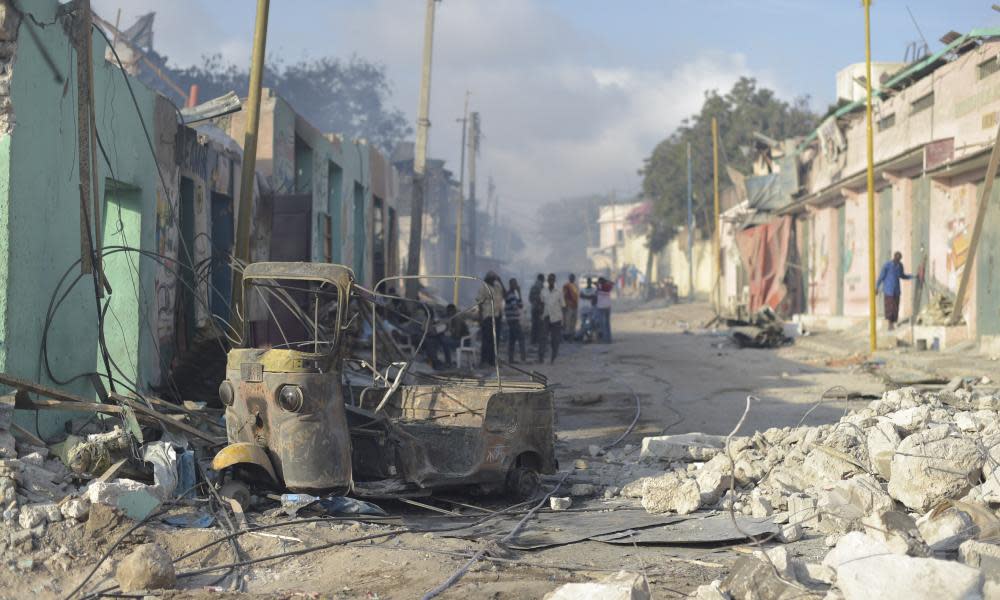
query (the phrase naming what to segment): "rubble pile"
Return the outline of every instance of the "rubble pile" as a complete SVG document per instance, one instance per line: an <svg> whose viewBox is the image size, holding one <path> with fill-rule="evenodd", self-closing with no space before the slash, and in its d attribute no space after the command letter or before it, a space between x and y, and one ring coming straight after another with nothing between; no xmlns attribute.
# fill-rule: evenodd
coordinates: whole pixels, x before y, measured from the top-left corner
<svg viewBox="0 0 1000 600"><path fill-rule="evenodd" d="M783 528L773 541L794 542L804 537L824 538L831 549L821 563L800 562L779 546L741 558L726 578L698 591L696 598L746 598L755 597L780 598L823 597L853 599L878 597L957 598L1000 597L1000 545L993 544L1000 533L1000 393L972 391L958 380L939 393L907 388L889 391L863 409L849 412L836 423L814 427L774 428L746 437L727 438L697 434L645 438L641 455L644 460L669 462L667 473L637 480L623 487L622 496L638 497L646 511L688 514L700 509L732 510L741 515L771 519Z"/></svg>

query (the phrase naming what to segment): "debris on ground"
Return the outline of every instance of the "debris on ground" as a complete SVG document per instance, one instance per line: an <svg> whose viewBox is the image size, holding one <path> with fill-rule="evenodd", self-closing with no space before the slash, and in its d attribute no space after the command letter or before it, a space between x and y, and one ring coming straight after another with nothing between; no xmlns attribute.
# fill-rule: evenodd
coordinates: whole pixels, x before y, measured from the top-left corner
<svg viewBox="0 0 1000 600"><path fill-rule="evenodd" d="M544 596L544 600L648 600L651 596L647 581L643 574L625 571L620 571L596 582L578 583L567 583Z"/></svg>
<svg viewBox="0 0 1000 600"><path fill-rule="evenodd" d="M116 573L116 578L123 592L128 593L147 590L170 589L176 585L176 575L171 557L160 545L153 543L147 543L139 546L119 563Z"/></svg>
<svg viewBox="0 0 1000 600"><path fill-rule="evenodd" d="M786 332L786 328L783 322L770 307L765 306L745 320L739 319L727 319L726 323L729 328L731 339L741 348L775 348L792 343L793 339Z"/></svg>
<svg viewBox="0 0 1000 600"><path fill-rule="evenodd" d="M621 495L638 497L647 512L684 515L704 510L731 511L738 516L768 517L782 524L779 534L763 538L767 542L792 543L804 538L828 538L831 548L819 564L802 563L777 546L742 557L722 581L698 589L695 598L821 598L829 592L846 599L882 597L933 598L980 598L985 586L1000 590L1000 546L992 543L1000 533L1000 394L995 390L974 390L963 384L932 391L910 387L888 391L865 407L848 412L836 424L774 428L748 436L734 437L707 455L683 451L679 440L697 440L701 434L650 437L644 440L642 459L653 466L663 457L670 463L661 475L643 477L623 486Z"/></svg>

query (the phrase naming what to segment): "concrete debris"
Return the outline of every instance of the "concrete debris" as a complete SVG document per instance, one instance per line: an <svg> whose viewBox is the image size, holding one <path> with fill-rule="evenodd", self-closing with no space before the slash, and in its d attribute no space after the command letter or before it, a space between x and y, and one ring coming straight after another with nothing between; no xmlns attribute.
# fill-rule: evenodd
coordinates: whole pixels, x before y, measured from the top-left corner
<svg viewBox="0 0 1000 600"><path fill-rule="evenodd" d="M749 556L744 556L738 559L720 587L722 591L734 600L756 600L766 598L770 600L783 600L821 598L822 594L813 595L802 590L801 586L797 585L794 579L790 580L782 577L775 566L769 562L768 557L759 552Z"/></svg>
<svg viewBox="0 0 1000 600"><path fill-rule="evenodd" d="M888 547L891 552L898 554L907 554L913 556L926 556L930 553L925 543L921 538L916 522L909 514L901 511L892 510L868 515L861 521L864 533Z"/></svg>
<svg viewBox="0 0 1000 600"><path fill-rule="evenodd" d="M940 425L910 435L902 441L891 463L891 473L888 489L889 494L913 510L925 511L944 500L958 498L968 492L980 475L984 459L974 439L963 437L947 425Z"/></svg>
<svg viewBox="0 0 1000 600"><path fill-rule="evenodd" d="M140 545L119 564L116 573L116 578L123 592L128 593L147 590L164 589L172 589L176 583L176 575L170 555L160 546L154 543Z"/></svg>
<svg viewBox="0 0 1000 600"><path fill-rule="evenodd" d="M657 460L670 462L682 460L709 460L722 451L726 437L699 433L688 433L679 435L668 435L643 438L641 447L640 458L647 460Z"/></svg>
<svg viewBox="0 0 1000 600"><path fill-rule="evenodd" d="M648 480L643 487L641 504L648 513L658 513L675 512L679 514L688 514L697 510L701 504L701 494L695 479L689 478L683 474L672 472L660 477Z"/></svg>
<svg viewBox="0 0 1000 600"><path fill-rule="evenodd" d="M689 597L695 600L729 600L730 596L721 590L721 580L714 580L711 583L699 586L695 592Z"/></svg>
<svg viewBox="0 0 1000 600"><path fill-rule="evenodd" d="M980 531L969 513L954 507L949 507L942 510L933 510L915 521L921 537L933 552L956 552L964 541L975 539Z"/></svg>
<svg viewBox="0 0 1000 600"><path fill-rule="evenodd" d="M817 510L817 502L816 498L800 493L788 497L788 522L791 524L797 524L807 527L817 527L819 522L819 516Z"/></svg>
<svg viewBox="0 0 1000 600"><path fill-rule="evenodd" d="M568 583L545 595L543 600L649 600L651 596L647 580L643 574L624 571L620 571L597 582L579 583Z"/></svg>
<svg viewBox="0 0 1000 600"><path fill-rule="evenodd" d="M572 497L588 497L596 495L599 489L595 485L586 483L579 483L571 486L569 492Z"/></svg>
<svg viewBox="0 0 1000 600"><path fill-rule="evenodd" d="M966 600L982 598L983 577L979 570L955 562L930 558L921 558L892 554L879 554L844 563L837 570L837 586L847 600L857 600L877 598L905 598L909 600Z"/></svg>
<svg viewBox="0 0 1000 600"><path fill-rule="evenodd" d="M61 504L60 510L64 518L79 521L86 521L89 515L90 509L90 502L85 498L70 498Z"/></svg>
<svg viewBox="0 0 1000 600"><path fill-rule="evenodd" d="M782 527L778 536L778 540L784 543L792 543L802 539L804 532L802 526L796 523L797 524L788 524Z"/></svg>
<svg viewBox="0 0 1000 600"><path fill-rule="evenodd" d="M572 504L572 498L568 497L557 497L553 496L549 498L550 502L550 506L551 510L556 511L560 511L568 509Z"/></svg>
<svg viewBox="0 0 1000 600"><path fill-rule="evenodd" d="M706 505L716 504L724 492L732 486L732 463L726 454L718 454L703 465L701 469L697 471L695 478L701 495L702 503Z"/></svg>
<svg viewBox="0 0 1000 600"><path fill-rule="evenodd" d="M835 482L830 488L819 491L817 507L820 517L820 529L826 533L845 532L860 528L862 519L871 513L889 511L894 508L895 502L882 488L881 484L872 475L857 475L848 480Z"/></svg>

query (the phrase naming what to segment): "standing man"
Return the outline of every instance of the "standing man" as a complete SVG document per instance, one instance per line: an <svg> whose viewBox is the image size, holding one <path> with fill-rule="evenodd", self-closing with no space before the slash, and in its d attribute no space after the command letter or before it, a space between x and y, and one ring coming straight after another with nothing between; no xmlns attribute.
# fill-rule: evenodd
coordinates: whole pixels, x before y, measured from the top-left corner
<svg viewBox="0 0 1000 600"><path fill-rule="evenodd" d="M575 274L570 273L567 280L562 289L564 300L563 318L562 320L564 337L567 341L571 341L575 339L576 324L579 305L580 291L576 283L576 279Z"/></svg>
<svg viewBox="0 0 1000 600"><path fill-rule="evenodd" d="M539 273L529 292L529 298L531 322L531 343L539 346L542 333L543 323L544 305L542 301L542 293L545 282L545 278L543 274Z"/></svg>
<svg viewBox="0 0 1000 600"><path fill-rule="evenodd" d="M613 282L601 276L598 281L596 297L596 307L599 318L599 326L600 336L603 343L611 343L611 323L610 325L612 300L611 294L615 286Z"/></svg>
<svg viewBox="0 0 1000 600"><path fill-rule="evenodd" d="M494 335L504 309L504 291L498 275L492 271L486 274L484 281L487 285L482 288L476 300L480 314L481 358L481 366L496 366L496 360Z"/></svg>
<svg viewBox="0 0 1000 600"><path fill-rule="evenodd" d="M882 268L876 284L876 293L884 292L884 316L888 323L888 329L891 331L895 329L895 325L898 320L899 306L901 291L900 280L907 280L912 279L912 275L905 274L904 266L901 261L903 255L897 251L891 260L885 263Z"/></svg>
<svg viewBox="0 0 1000 600"><path fill-rule="evenodd" d="M515 278L510 278L507 293L505 300L505 311L504 315L507 328L508 354L508 363L514 364L515 347L519 344L521 361L523 363L527 362L526 355L526 345L521 320L523 309L523 302L519 285Z"/></svg>
<svg viewBox="0 0 1000 600"><path fill-rule="evenodd" d="M544 363L547 343L551 343L552 351L550 363L553 363L557 355L562 335L562 321L565 302L562 291L555 288L556 278L555 273L549 273L547 281L548 285L542 292L542 298L544 306L544 321L547 334L543 333L540 337L539 352L539 363Z"/></svg>

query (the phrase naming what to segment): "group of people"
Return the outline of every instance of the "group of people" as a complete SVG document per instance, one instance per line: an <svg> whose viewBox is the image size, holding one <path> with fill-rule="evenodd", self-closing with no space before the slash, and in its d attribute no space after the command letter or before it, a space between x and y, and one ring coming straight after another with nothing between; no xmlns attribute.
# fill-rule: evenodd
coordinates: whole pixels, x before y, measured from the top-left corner
<svg viewBox="0 0 1000 600"><path fill-rule="evenodd" d="M564 285L558 286L556 274L538 274L529 292L526 305L518 280L511 277L505 289L498 274L489 272L484 279L487 285L480 292L476 301L480 313L481 361L483 365L496 365L494 334L506 334L507 356L509 364L516 364L515 355L519 351L520 361L526 363L528 338L537 349L538 361L543 363L548 354L551 363L556 360L562 341L577 341L577 323L581 314L586 315L590 323L598 323L596 332L602 341L610 344L611 338L610 322L612 282L602 277L596 283L589 277L583 290L577 285L575 274L570 274ZM530 318L528 336L525 330L525 310Z"/></svg>

